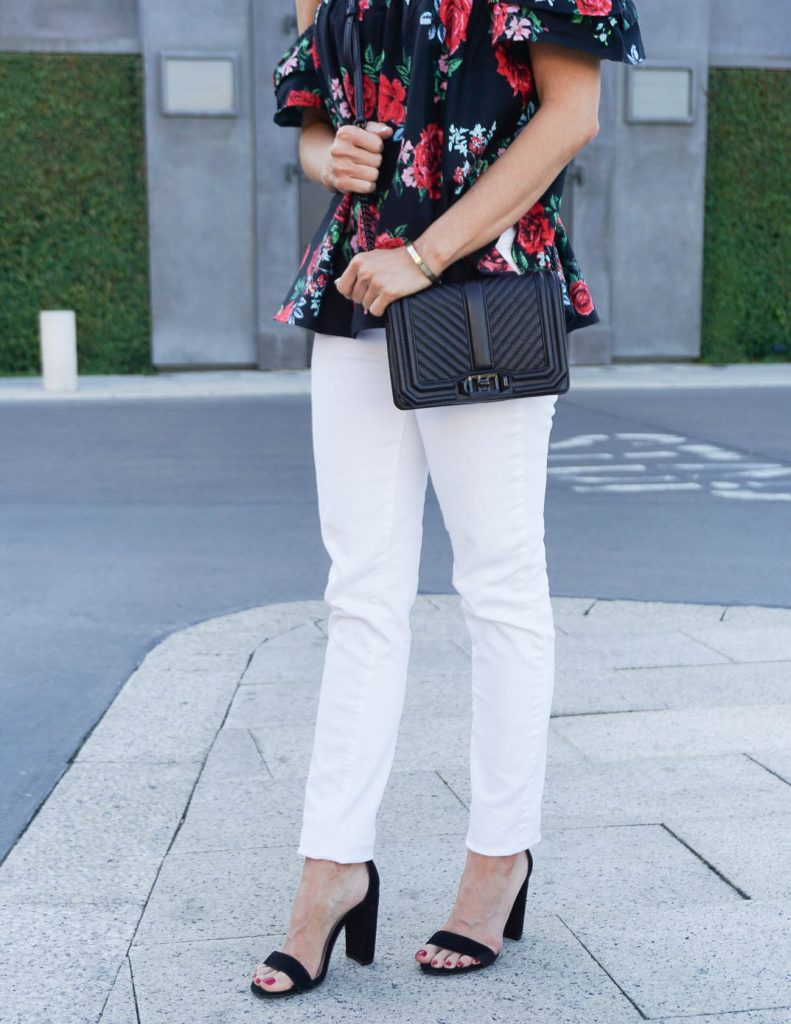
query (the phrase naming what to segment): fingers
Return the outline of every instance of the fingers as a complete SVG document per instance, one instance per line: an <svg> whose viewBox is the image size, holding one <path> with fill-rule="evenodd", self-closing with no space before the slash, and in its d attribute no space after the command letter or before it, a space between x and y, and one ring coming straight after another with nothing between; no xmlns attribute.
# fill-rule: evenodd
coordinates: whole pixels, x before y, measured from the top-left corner
<svg viewBox="0 0 791 1024"><path fill-rule="evenodd" d="M392 131L389 126L379 122L368 122L368 129L352 124L341 125L336 132L331 148L332 172L340 191L374 192L382 161L383 140L380 136Z"/></svg>
<svg viewBox="0 0 791 1024"><path fill-rule="evenodd" d="M385 123L376 121L367 121L364 129L369 132L373 132L382 137L389 137L393 132L393 127Z"/></svg>
<svg viewBox="0 0 791 1024"><path fill-rule="evenodd" d="M359 151L360 160L371 158L381 157L384 146L383 140L377 132L364 129L356 125L345 124L340 126L336 132L333 142L333 147L337 146L341 152Z"/></svg>

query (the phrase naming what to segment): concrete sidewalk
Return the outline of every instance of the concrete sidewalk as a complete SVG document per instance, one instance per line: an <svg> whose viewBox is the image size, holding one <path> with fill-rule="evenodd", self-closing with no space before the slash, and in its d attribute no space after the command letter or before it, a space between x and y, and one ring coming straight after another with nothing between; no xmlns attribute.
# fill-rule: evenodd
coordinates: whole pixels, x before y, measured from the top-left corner
<svg viewBox="0 0 791 1024"><path fill-rule="evenodd" d="M80 375L76 392L48 392L43 390L41 377L0 377L0 401L45 401L49 402L118 399L241 396L310 394L310 373L308 369L270 371L236 370L165 372L148 375ZM712 365L680 362L657 362L571 366L570 371L571 389L617 389L650 388L791 387L791 362Z"/></svg>
<svg viewBox="0 0 791 1024"><path fill-rule="evenodd" d="M0 1020L5 1024L238 1024L268 1020L380 1024L636 1024L642 1020L732 1024L791 1023L791 873L791 610L553 597L557 635L557 674L541 843L537 844L523 940L507 943L495 967L453 981L424 978L411 957L450 909L463 861L468 799L469 642L455 595L421 595L416 603L409 685L396 762L379 820L376 859L383 882L376 962L365 969L345 958L340 939L322 987L265 1008L249 991L251 967L282 942L301 861L296 847L326 634L326 607L323 601L273 605L214 619L172 635L146 655L0 870L0 921L5 946L0 969Z"/></svg>

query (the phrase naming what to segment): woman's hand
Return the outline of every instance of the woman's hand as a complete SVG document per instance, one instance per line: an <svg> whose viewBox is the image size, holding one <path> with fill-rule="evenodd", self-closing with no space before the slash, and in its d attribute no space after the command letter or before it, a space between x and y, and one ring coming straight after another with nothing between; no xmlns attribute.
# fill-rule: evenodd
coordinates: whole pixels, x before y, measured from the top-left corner
<svg viewBox="0 0 791 1024"><path fill-rule="evenodd" d="M329 187L341 192L352 192L369 193L374 191L382 161L383 139L392 135L393 129L390 125L376 121L368 121L365 128L352 124L344 124L338 127L328 153L323 182Z"/></svg>
<svg viewBox="0 0 791 1024"><path fill-rule="evenodd" d="M388 305L396 299L422 290L432 283L402 246L391 248L383 248L359 252L352 259L343 273L334 282L342 295L363 305L365 312L375 316L382 316Z"/></svg>

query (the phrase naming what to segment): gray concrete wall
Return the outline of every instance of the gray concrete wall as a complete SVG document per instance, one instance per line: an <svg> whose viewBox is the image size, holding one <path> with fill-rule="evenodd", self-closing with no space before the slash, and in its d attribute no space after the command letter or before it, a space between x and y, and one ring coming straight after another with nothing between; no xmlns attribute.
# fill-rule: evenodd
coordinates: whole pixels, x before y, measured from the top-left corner
<svg viewBox="0 0 791 1024"><path fill-rule="evenodd" d="M10 51L139 52L140 46L136 0L0 0L0 49Z"/></svg>
<svg viewBox="0 0 791 1024"><path fill-rule="evenodd" d="M178 367L191 365L256 366L255 327L255 241L253 112L251 81L249 0L140 0L140 19L145 58L151 288L153 322L152 359L158 367ZM159 61L162 50L238 52L241 88L239 117L164 117L160 111Z"/></svg>
<svg viewBox="0 0 791 1024"><path fill-rule="evenodd" d="M624 118L625 88L619 88L615 127L616 162L609 193L610 221L609 245L615 268L612 291L613 329L613 358L696 358L700 351L700 333L707 112L706 96L709 13L709 0L643 0L639 6L647 56L653 65L680 62L693 68L693 123L627 123ZM625 66L618 69L626 76L633 70Z"/></svg>
<svg viewBox="0 0 791 1024"><path fill-rule="evenodd" d="M617 262L611 249L610 214L608 196L616 160L614 123L618 87L621 80L621 68L612 62L607 62L602 68L599 133L575 158L568 172L561 208L561 219L565 225L601 322L569 334L569 361L571 365L608 363L612 361L613 340L612 313L613 274L617 272ZM567 207L574 211L571 219L564 214Z"/></svg>
<svg viewBox="0 0 791 1024"><path fill-rule="evenodd" d="M257 294L256 329L260 367L265 368L296 368L308 365L311 333L298 327L279 324L272 319L296 273L302 252L300 233L300 178L297 149L299 129L279 127L272 120L275 106L272 79L272 73L279 57L298 33L293 0L252 0L254 73L256 167Z"/></svg>
<svg viewBox="0 0 791 1024"><path fill-rule="evenodd" d="M716 0L711 12L709 44L709 64L715 66L724 66L728 65L791 68L791 4L786 0L749 0L749 4L741 0Z"/></svg>

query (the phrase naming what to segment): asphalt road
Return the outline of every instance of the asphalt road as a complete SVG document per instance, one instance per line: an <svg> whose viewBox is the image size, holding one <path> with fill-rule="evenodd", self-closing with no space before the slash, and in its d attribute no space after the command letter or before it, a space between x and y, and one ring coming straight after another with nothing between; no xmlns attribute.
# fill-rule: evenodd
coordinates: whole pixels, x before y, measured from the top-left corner
<svg viewBox="0 0 791 1024"><path fill-rule="evenodd" d="M251 606L322 596L329 565L319 534L310 440L310 411L307 397L225 398L55 403L0 403L0 856L4 856L127 677L160 638L186 625ZM791 391L785 387L750 389L572 391L559 398L553 431L546 513L548 564L553 595L791 606ZM428 493L420 590L451 591L451 551L432 491Z"/></svg>

